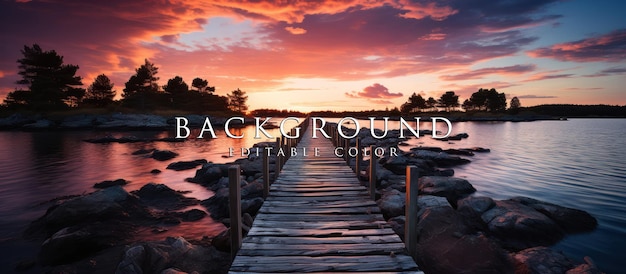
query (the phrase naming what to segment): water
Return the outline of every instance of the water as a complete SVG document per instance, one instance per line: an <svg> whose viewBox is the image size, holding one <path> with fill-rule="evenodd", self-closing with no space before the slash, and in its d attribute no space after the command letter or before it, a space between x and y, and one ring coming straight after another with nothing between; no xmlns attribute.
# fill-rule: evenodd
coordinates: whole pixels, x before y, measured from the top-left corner
<svg viewBox="0 0 626 274"><path fill-rule="evenodd" d="M588 211L599 220L599 226L594 232L569 236L553 247L580 261L585 256L590 256L606 273L618 273L622 271L621 260L626 251L626 156L626 142L623 138L626 133L626 119L572 119L568 121L544 121L524 123L497 123L473 122L453 123L452 134L467 132L470 137L461 141L443 142L424 137L407 141L410 145L437 146L445 148L460 148L478 146L490 148L492 152L471 157L472 163L454 168L457 176L468 179L477 189L476 195L504 199L516 196L526 196ZM59 196L92 192L94 183L121 178L131 181L125 188L131 192L149 182L168 184L172 189L192 191L187 196L203 199L210 197L213 193L196 184L184 182L185 177L193 177L195 170L173 171L164 169L170 162L200 159L223 163L235 160L221 157L228 154L228 148L251 147L255 142L272 140L255 140L253 127L240 129L248 138L230 140L222 131L217 131L218 139L190 140L183 143L166 143L90 144L81 140L110 134L116 136L161 137L172 136L173 132L101 132L83 131L61 132L0 132L0 263L0 269L10 269L17 260L33 257L32 251L36 244L16 240L29 222L43 215L49 204L41 203ZM197 223L187 223L180 228L169 231L169 235L194 233L190 237L213 236L225 228L208 217ZM130 154L141 148L167 149L178 152L180 156L172 160L163 162ZM154 175L148 172L156 168L164 172ZM397 122L389 122L390 130L398 127ZM420 125L425 130L432 126L427 122ZM278 130L268 130L273 136L278 136ZM369 121L360 121L362 126L369 126ZM446 131L445 125L438 125L440 131ZM382 122L378 121L375 126L382 129ZM163 238L163 233L154 237Z"/></svg>

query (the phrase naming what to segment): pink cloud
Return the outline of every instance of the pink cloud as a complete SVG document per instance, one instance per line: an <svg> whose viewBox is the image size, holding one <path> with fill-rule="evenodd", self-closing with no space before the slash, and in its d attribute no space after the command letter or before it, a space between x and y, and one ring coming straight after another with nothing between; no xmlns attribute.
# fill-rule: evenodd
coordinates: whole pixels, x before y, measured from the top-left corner
<svg viewBox="0 0 626 274"><path fill-rule="evenodd" d="M596 62L600 61L609 62L618 62L626 60L626 29L620 29L606 34L585 39L572 42L556 44L550 47L539 48L528 52L529 56L534 57L551 58L562 61L589 62Z"/></svg>
<svg viewBox="0 0 626 274"><path fill-rule="evenodd" d="M401 93L393 93L389 92L388 88L378 83L372 85L365 88L361 91L357 92L357 91L347 92L344 94L348 97L353 98L378 99L385 99L402 97L404 95ZM387 100L384 101L387 102Z"/></svg>
<svg viewBox="0 0 626 274"><path fill-rule="evenodd" d="M529 72L536 70L536 66L531 64L526 65L516 65L504 67L493 67L474 70L459 74L453 75L446 75L440 76L440 79L447 81L478 79L488 75L494 74L513 75L523 74Z"/></svg>

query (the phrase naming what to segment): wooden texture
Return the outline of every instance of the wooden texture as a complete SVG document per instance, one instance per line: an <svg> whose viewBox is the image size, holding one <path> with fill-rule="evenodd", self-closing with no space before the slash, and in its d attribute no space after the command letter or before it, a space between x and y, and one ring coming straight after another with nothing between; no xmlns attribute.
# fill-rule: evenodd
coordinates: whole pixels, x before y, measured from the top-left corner
<svg viewBox="0 0 626 274"><path fill-rule="evenodd" d="M383 218L377 205L371 198L368 189L360 184L355 175L342 159L333 155L334 148L330 141L324 138L312 139L309 130L298 145L311 150L319 147L320 155L294 156L287 161L275 182L271 185L269 195L260 210L251 228L231 266L230 273L307 273L318 272L331 273L336 272L421 273L414 261L407 253L404 244Z"/></svg>

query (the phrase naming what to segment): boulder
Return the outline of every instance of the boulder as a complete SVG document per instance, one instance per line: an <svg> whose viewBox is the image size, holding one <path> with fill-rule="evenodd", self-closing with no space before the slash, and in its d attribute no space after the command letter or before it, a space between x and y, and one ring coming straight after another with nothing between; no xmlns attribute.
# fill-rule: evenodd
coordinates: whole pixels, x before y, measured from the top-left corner
<svg viewBox="0 0 626 274"><path fill-rule="evenodd" d="M203 159L197 159L199 160L187 161L182 161L171 163L165 168L178 171L192 169L196 168L196 167L207 163L207 160Z"/></svg>
<svg viewBox="0 0 626 274"><path fill-rule="evenodd" d="M149 172L152 174L158 174L162 172L161 170L157 169L153 169Z"/></svg>
<svg viewBox="0 0 626 274"><path fill-rule="evenodd" d="M174 158L178 156L178 154L174 152L167 150L154 150L152 153L151 158L152 158L159 161L166 161Z"/></svg>
<svg viewBox="0 0 626 274"><path fill-rule="evenodd" d="M508 254L495 243L484 235L472 233L464 224L462 217L452 207L431 207L422 212L418 226L418 239L417 250L418 266L427 273L513 273L513 267Z"/></svg>
<svg viewBox="0 0 626 274"><path fill-rule="evenodd" d="M48 129L54 126L55 124L54 122L46 119L40 119L32 123L23 125L22 128L27 129Z"/></svg>
<svg viewBox="0 0 626 274"><path fill-rule="evenodd" d="M140 206L138 199L124 190L121 186L112 186L86 195L73 198L53 207L49 208L45 215L34 221L30 224L25 233L27 236L42 233L48 237L55 233L62 228L68 227L83 223L96 222L103 220L115 222L122 222L130 220L131 216L135 219L149 218L151 215L149 211Z"/></svg>
<svg viewBox="0 0 626 274"><path fill-rule="evenodd" d="M562 274L576 267L575 263L570 259L560 252L551 249L547 247L540 246L522 250L513 255L516 265L516 273L545 274Z"/></svg>
<svg viewBox="0 0 626 274"><path fill-rule="evenodd" d="M257 198L246 199L241 201L241 207L242 213L247 213L251 215L256 215L256 214L261 207L264 201L264 199L260 197L255 197Z"/></svg>
<svg viewBox="0 0 626 274"><path fill-rule="evenodd" d="M106 180L99 183L94 184L94 188L100 188L100 189L109 187L114 186L123 186L129 183L127 181L123 179L117 179L115 180Z"/></svg>
<svg viewBox="0 0 626 274"><path fill-rule="evenodd" d="M547 216L561 226L563 230L569 233L573 233L588 232L594 230L597 226L597 220L587 212L576 209L564 207L550 203L526 197L514 197L509 200L515 201L530 207Z"/></svg>
<svg viewBox="0 0 626 274"><path fill-rule="evenodd" d="M175 210L182 209L189 206L199 204L200 201L194 198L185 197L182 193L176 191L163 184L148 183L138 190L131 192L136 195L137 195L142 203L155 208L163 210Z"/></svg>
<svg viewBox="0 0 626 274"><path fill-rule="evenodd" d="M198 209L193 209L183 212L179 212L175 214L183 221L188 222L197 221L203 218L208 215L206 212Z"/></svg>
<svg viewBox="0 0 626 274"><path fill-rule="evenodd" d="M228 176L228 169L229 165L225 164L220 164L209 163L202 165L202 167L196 171L195 177L189 179L189 181L203 185L208 186L217 182L220 178Z"/></svg>
<svg viewBox="0 0 626 274"><path fill-rule="evenodd" d="M542 245L550 245L559 241L564 235L563 231L558 224L548 217L532 208L515 201L507 200L495 202L495 206L485 211L480 217L486 225L488 230L496 236L500 238L504 246L511 249L516 250Z"/></svg>
<svg viewBox="0 0 626 274"><path fill-rule="evenodd" d="M445 197L450 201L455 204L457 200L470 194L475 192L477 190L466 180L461 178L437 176L424 176L419 179L418 185L420 193L430 195Z"/></svg>
<svg viewBox="0 0 626 274"><path fill-rule="evenodd" d="M404 241L405 231L405 224L406 220L405 216L401 215L403 216L398 216L391 218L387 221L396 234Z"/></svg>
<svg viewBox="0 0 626 274"><path fill-rule="evenodd" d="M116 273L204 273L223 273L227 272L229 262L230 254L219 251L212 247L205 247L191 244L181 237L172 238L168 237L165 241L159 242L155 242L141 243L130 246L125 252L117 268Z"/></svg>
<svg viewBox="0 0 626 274"><path fill-rule="evenodd" d="M376 202L380 208L382 212L384 217L387 219L399 216L405 214L405 194L395 189L391 189L382 193L382 197Z"/></svg>
<svg viewBox="0 0 626 274"><path fill-rule="evenodd" d="M444 152L436 152L425 150L417 149L419 150L412 150L413 157L430 160L437 164L438 166L443 167L448 167L465 164L472 162L467 159L457 156L453 156L448 154Z"/></svg>

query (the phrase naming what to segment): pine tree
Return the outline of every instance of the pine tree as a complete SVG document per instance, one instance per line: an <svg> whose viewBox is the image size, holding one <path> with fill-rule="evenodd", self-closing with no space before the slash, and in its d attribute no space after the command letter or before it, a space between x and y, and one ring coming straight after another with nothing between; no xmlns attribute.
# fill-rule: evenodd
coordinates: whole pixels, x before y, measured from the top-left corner
<svg viewBox="0 0 626 274"><path fill-rule="evenodd" d="M230 92L232 93L227 95L229 108L233 111L241 113L244 113L248 110L248 106L246 104L248 97L245 92L240 90L241 89L237 89Z"/></svg>
<svg viewBox="0 0 626 274"><path fill-rule="evenodd" d="M113 89L114 85L111 81L105 74L102 74L97 76L92 84L88 88L84 98L83 103L99 107L103 107L108 105L112 103L116 93Z"/></svg>
<svg viewBox="0 0 626 274"><path fill-rule="evenodd" d="M21 52L24 57L18 60L19 66L19 70L18 74L23 78L16 83L27 86L27 89L20 89L8 94L5 103L10 106L15 105L25 106L31 109L41 110L50 109L59 109L74 105L81 100L85 92L84 89L77 87L82 86L81 77L75 75L79 68L77 65L63 64L63 56L58 55L55 50L43 51L37 43L31 47L25 46Z"/></svg>

